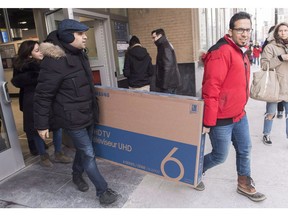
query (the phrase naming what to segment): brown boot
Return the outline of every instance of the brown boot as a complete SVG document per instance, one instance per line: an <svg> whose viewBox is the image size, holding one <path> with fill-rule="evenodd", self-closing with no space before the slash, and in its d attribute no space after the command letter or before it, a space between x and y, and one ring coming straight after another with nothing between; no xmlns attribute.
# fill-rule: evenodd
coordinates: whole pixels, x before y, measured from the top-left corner
<svg viewBox="0 0 288 216"><path fill-rule="evenodd" d="M238 193L247 197L253 201L257 202L262 201L266 199L266 197L265 195L261 193L256 191L255 186L253 179L249 176L238 176L238 184L237 191Z"/></svg>
<svg viewBox="0 0 288 216"><path fill-rule="evenodd" d="M48 154L47 153L45 154L40 156L40 165L44 167L53 167L53 165L51 161L50 162L50 158Z"/></svg>
<svg viewBox="0 0 288 216"><path fill-rule="evenodd" d="M69 163L73 162L73 158L70 157L65 155L63 152L55 152L54 156L55 155L54 161L57 163Z"/></svg>

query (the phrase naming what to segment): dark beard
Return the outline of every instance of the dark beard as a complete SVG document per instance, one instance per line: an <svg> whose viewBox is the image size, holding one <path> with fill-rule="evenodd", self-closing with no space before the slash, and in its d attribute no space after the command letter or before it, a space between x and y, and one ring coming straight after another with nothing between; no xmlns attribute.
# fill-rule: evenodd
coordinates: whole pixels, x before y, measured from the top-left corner
<svg viewBox="0 0 288 216"><path fill-rule="evenodd" d="M236 43L237 46L242 47L248 46L247 45L247 43L242 44Z"/></svg>

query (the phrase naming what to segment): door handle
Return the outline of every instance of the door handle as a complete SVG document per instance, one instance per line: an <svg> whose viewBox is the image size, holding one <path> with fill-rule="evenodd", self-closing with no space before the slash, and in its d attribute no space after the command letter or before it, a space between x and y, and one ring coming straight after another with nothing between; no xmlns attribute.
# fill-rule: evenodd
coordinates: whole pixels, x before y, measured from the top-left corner
<svg viewBox="0 0 288 216"><path fill-rule="evenodd" d="M5 101L4 99L4 102L8 104L9 103L11 103L10 96L9 97L8 87L7 86L8 82L3 82L1 87L2 87Z"/></svg>

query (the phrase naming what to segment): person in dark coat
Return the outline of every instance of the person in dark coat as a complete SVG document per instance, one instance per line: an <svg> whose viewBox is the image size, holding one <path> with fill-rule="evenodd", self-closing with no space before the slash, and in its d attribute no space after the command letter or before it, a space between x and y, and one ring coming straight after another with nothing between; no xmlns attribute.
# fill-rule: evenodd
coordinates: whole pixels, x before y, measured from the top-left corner
<svg viewBox="0 0 288 216"><path fill-rule="evenodd" d="M163 29L156 29L151 32L152 39L157 47L156 70L156 87L159 89L156 91L165 93L176 94L176 91L178 87L182 84L180 74L177 63L176 56L174 49L172 45L168 40Z"/></svg>
<svg viewBox="0 0 288 216"><path fill-rule="evenodd" d="M28 143L31 154L36 155L39 153L41 159L40 164L46 167L50 167L53 165L47 155L48 155L45 150L46 143L41 138L34 127L33 108L33 100L38 77L40 69L40 63L43 58L43 56L39 49L39 42L31 40L27 40L22 43L19 48L18 54L13 63L13 77L11 81L15 87L20 88L19 99L19 103L20 109L23 113L23 118L24 130L27 136ZM62 133L61 129L53 131L53 141L55 149L55 162L68 163L72 162L72 158L65 156L63 152L61 147L62 143Z"/></svg>
<svg viewBox="0 0 288 216"><path fill-rule="evenodd" d="M19 95L19 108L23 113L23 128L26 134L29 150L32 155L38 155L38 151L33 137L34 127L33 116L33 112L29 111L33 102L34 91L37 84L38 73L40 69L40 60L42 59L42 55L43 54L39 53L39 59L29 58L33 49L36 44L40 45L35 41L28 41L22 43L21 48L18 53L18 57L14 59L13 66L13 77L11 82L15 87L20 88ZM23 101L25 101L25 110L24 112L23 105ZM25 64L24 61L28 61Z"/></svg>
<svg viewBox="0 0 288 216"><path fill-rule="evenodd" d="M90 28L82 23L72 19L65 19L59 23L58 29L50 33L45 42L40 45L40 49L44 56L42 63L34 98L34 117L35 121L34 124L37 129L40 136L44 139L49 136L48 129L50 124L56 128L63 128L73 142L76 151L72 168L72 180L79 190L83 192L87 191L89 187L82 177L84 170L96 189L96 196L98 196L101 204L110 204L114 202L118 199L118 194L110 188L98 169L96 162L95 154L92 141L95 124L98 123L98 106L95 89L93 82L92 73L89 63L88 57L85 51L87 38L86 31Z"/></svg>
<svg viewBox="0 0 288 216"><path fill-rule="evenodd" d="M150 55L149 54L145 48L140 44L140 41L138 37L134 36L132 36L129 42L129 47L125 55L124 67L123 72L125 77L127 77L130 90L131 89L149 91L150 91L150 78L153 74L153 68Z"/></svg>

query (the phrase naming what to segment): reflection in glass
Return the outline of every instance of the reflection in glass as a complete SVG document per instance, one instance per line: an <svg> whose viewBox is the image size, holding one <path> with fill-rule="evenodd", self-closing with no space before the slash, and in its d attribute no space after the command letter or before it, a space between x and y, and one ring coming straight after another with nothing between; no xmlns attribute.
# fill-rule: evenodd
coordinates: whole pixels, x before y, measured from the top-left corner
<svg viewBox="0 0 288 216"><path fill-rule="evenodd" d="M46 16L47 32L49 33L53 31L58 29L58 26L60 22L64 19L64 14L63 9L56 9L54 10L53 10L47 13Z"/></svg>
<svg viewBox="0 0 288 216"><path fill-rule="evenodd" d="M3 117L2 108L0 108L0 153L10 148L10 146L6 130L5 122L3 120L4 118Z"/></svg>
<svg viewBox="0 0 288 216"><path fill-rule="evenodd" d="M89 52L87 53L89 58L89 59L93 60L97 60L98 58L96 47L95 36L94 32L94 27L89 26L89 30L86 33L88 39L86 44L86 48L87 47Z"/></svg>
<svg viewBox="0 0 288 216"><path fill-rule="evenodd" d="M95 20L87 17L81 17L83 16L79 17L80 22L81 22L89 27L89 29L86 33L87 37L88 38L86 43L87 55L88 55L91 66L95 65L92 63L99 59L98 58L96 42L95 30L94 25L95 27Z"/></svg>

